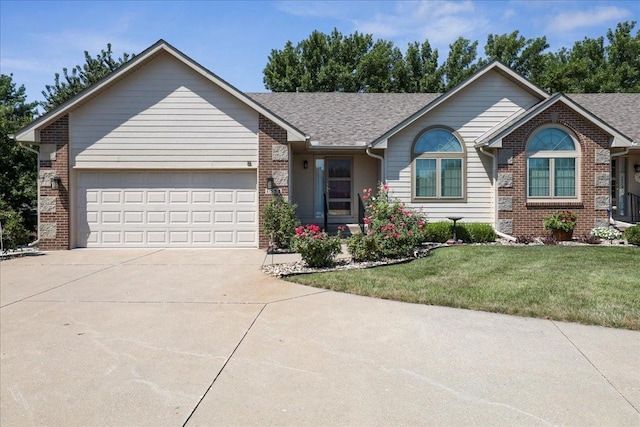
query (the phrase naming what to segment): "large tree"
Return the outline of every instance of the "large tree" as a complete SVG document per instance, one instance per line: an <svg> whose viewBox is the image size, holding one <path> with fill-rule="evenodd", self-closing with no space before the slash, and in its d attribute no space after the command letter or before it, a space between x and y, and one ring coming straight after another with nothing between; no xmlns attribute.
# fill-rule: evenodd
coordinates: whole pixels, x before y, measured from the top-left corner
<svg viewBox="0 0 640 427"><path fill-rule="evenodd" d="M41 102L42 107L47 111L51 110L65 102L84 89L90 86L135 56L124 52L122 57L115 59L113 55L111 44L107 44L107 50L102 49L99 54L93 57L86 50L84 53L86 62L82 65L77 65L70 70L64 67L62 73L62 79L59 73L55 74L53 85L46 85L46 90L42 91L45 101Z"/></svg>
<svg viewBox="0 0 640 427"><path fill-rule="evenodd" d="M479 62L483 65L495 59L499 60L528 79L533 81L544 72L545 62L545 55L544 51L549 48L548 44L545 37L541 37L533 39L527 39L517 31L511 32L513 33L500 35L494 34L489 34L487 40L484 50L487 58Z"/></svg>
<svg viewBox="0 0 640 427"><path fill-rule="evenodd" d="M477 61L477 41L472 42L468 39L460 37L450 45L450 52L445 62L442 67L442 71L444 75L445 87L446 91L457 85L475 72L480 64Z"/></svg>
<svg viewBox="0 0 640 427"><path fill-rule="evenodd" d="M438 49L433 50L428 40L421 44L415 42L408 45L405 55L405 65L408 75L408 83L407 92L420 92L435 93L442 92L444 88L442 70L438 64Z"/></svg>
<svg viewBox="0 0 640 427"><path fill-rule="evenodd" d="M35 115L37 103L26 103L25 86L16 87L11 75L1 74L0 79L0 222L3 228L3 244L5 248L27 243L30 237L26 230L35 231L35 222L33 216L29 214L36 208L37 200L37 160L35 154L19 146L17 142L9 136L30 122Z"/></svg>
<svg viewBox="0 0 640 427"><path fill-rule="evenodd" d="M418 92L440 92L451 89L493 59L498 59L537 85L552 92L640 92L640 31L633 32L636 22L622 22L603 37L578 41L570 48L562 48L555 52L548 52L549 46L545 37L527 39L517 31L506 34L489 34L484 48L485 58L478 58L478 42L460 37L449 46L450 50L443 63L439 65L439 52L432 49L429 41L409 43L404 55L391 41L379 40L374 43L371 35L358 33L345 37L335 29L328 35L316 31L295 46L289 40L283 50L272 50L264 71L265 88L275 91Z"/></svg>

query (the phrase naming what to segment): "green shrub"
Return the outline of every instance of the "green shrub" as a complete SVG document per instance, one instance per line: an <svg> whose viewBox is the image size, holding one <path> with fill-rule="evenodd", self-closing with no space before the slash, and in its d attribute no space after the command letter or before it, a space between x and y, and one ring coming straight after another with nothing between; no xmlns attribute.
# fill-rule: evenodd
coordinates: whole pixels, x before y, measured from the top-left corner
<svg viewBox="0 0 640 427"><path fill-rule="evenodd" d="M630 227L624 232L624 236L628 243L633 245L640 246L640 225L637 225Z"/></svg>
<svg viewBox="0 0 640 427"><path fill-rule="evenodd" d="M549 215L544 219L543 224L545 230L560 230L568 232L573 231L576 225L578 217L576 214L568 210L563 210Z"/></svg>
<svg viewBox="0 0 640 427"><path fill-rule="evenodd" d="M444 243L448 240L452 238L452 230L453 223L446 221L442 221L425 224L423 231L423 241L431 242Z"/></svg>
<svg viewBox="0 0 640 427"><path fill-rule="evenodd" d="M473 243L482 243L493 242L496 240L497 236L492 226L488 224L478 223L471 223L469 224L464 224L464 227L470 236L470 241Z"/></svg>
<svg viewBox="0 0 640 427"><path fill-rule="evenodd" d="M424 215L411 209L406 208L403 203L389 194L389 186L379 184L377 194L373 195L371 189L364 189L362 198L366 205L367 216L363 219L368 228L367 235L353 235L347 242L347 247L354 261L377 260L387 258L401 258L411 255L415 247L423 241L422 230L426 222Z"/></svg>
<svg viewBox="0 0 640 427"><path fill-rule="evenodd" d="M24 225L23 217L17 212L13 210L5 204L2 204L2 209L0 212L0 224L2 228L2 247L5 252L9 250L14 250L29 243L31 239L31 234Z"/></svg>
<svg viewBox="0 0 640 427"><path fill-rule="evenodd" d="M354 234L347 239L347 249L352 258L355 262L374 261L379 259L382 247L377 240L376 235L372 234Z"/></svg>
<svg viewBox="0 0 640 427"><path fill-rule="evenodd" d="M325 267L329 267L335 264L335 258L341 251L341 244L339 236L330 236L325 232L321 231L320 227L313 225L300 226L295 229L295 234L292 239L292 247L296 252L300 253L303 260L308 266L314 268Z"/></svg>
<svg viewBox="0 0 640 427"><path fill-rule="evenodd" d="M272 243L276 248L287 249L291 247L291 240L295 233L295 229L301 224L295 213L296 208L296 204L291 204L280 195L276 195L269 201L262 211L261 216L262 222L265 232L271 236Z"/></svg>

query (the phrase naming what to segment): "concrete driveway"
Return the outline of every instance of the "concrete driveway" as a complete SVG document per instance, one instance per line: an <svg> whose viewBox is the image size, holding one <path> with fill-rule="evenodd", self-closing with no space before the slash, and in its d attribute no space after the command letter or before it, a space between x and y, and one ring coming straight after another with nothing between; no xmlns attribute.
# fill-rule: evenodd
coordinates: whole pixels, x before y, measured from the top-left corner
<svg viewBox="0 0 640 427"><path fill-rule="evenodd" d="M260 250L74 250L0 261L1 348L0 395L1 426L48 426L346 425L363 426L386 425L640 425L640 333L550 321L372 299L301 286L268 277L258 270L266 255ZM275 255L274 262L287 261L292 255Z"/></svg>

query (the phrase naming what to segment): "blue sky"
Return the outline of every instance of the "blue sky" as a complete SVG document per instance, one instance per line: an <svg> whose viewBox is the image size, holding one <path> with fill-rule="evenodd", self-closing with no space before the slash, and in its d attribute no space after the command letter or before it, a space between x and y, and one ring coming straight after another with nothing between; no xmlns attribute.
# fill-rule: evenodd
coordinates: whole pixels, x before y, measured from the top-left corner
<svg viewBox="0 0 640 427"><path fill-rule="evenodd" d="M41 91L54 82L54 73L84 63L84 50L94 56L110 42L117 57L124 52L138 53L162 38L239 89L248 92L265 91L262 73L271 49L281 49L289 39L295 44L308 37L313 30L329 33L334 27L346 35L359 31L387 40L404 50L408 42L429 40L432 46L439 49L441 59L449 53L448 45L460 36L479 41L479 51L482 55L487 35L509 33L516 30L529 39L545 35L553 52L585 37L605 36L608 29L623 21L640 20L640 1L427 1L117 1L22 1L0 0L0 73L13 75L14 83L25 85L29 101L42 100Z"/></svg>

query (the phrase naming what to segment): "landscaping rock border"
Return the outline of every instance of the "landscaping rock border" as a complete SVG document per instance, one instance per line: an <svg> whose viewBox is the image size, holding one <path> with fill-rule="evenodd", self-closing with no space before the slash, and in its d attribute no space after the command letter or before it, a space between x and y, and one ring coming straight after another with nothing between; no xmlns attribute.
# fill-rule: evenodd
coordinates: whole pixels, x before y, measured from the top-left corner
<svg viewBox="0 0 640 427"><path fill-rule="evenodd" d="M427 243L416 249L411 257L395 259L386 259L378 261L354 262L350 259L338 259L333 267L319 268L310 268L303 261L296 262L264 265L260 268L265 273L275 277L283 277L295 275L347 270L371 268L380 266L398 264L408 262L418 258L427 257L433 249L449 246L445 244L435 243Z"/></svg>

